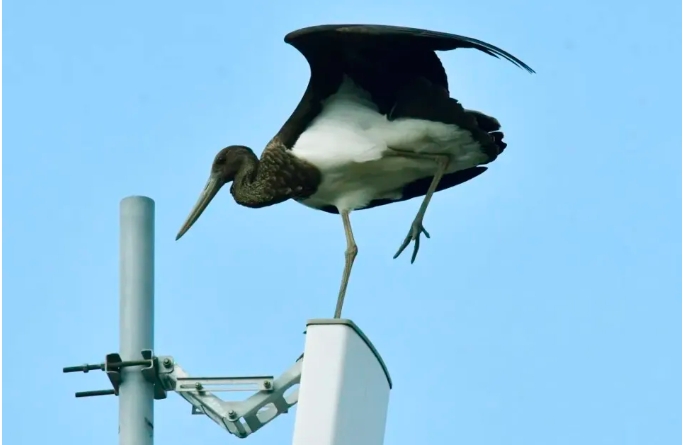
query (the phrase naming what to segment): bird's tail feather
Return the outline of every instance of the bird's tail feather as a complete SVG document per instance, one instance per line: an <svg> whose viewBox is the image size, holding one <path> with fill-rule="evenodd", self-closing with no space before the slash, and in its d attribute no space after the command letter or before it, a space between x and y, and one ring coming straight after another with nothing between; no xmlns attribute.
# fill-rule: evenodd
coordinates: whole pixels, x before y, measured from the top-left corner
<svg viewBox="0 0 683 445"><path fill-rule="evenodd" d="M489 158L488 163L492 162L505 148L507 144L503 140L503 133L499 131L500 125L496 119L474 110L466 110L457 100L450 97L448 92L443 88L433 84L424 78L419 78L403 87L397 96L395 104L388 117L391 120L402 118L422 119L455 125L470 132L474 140L478 142Z"/></svg>
<svg viewBox="0 0 683 445"><path fill-rule="evenodd" d="M507 145L503 140L504 134L500 130L501 126L497 119L475 110L465 110L466 113L472 116L476 119L478 127L489 134L498 148L498 154L503 152Z"/></svg>

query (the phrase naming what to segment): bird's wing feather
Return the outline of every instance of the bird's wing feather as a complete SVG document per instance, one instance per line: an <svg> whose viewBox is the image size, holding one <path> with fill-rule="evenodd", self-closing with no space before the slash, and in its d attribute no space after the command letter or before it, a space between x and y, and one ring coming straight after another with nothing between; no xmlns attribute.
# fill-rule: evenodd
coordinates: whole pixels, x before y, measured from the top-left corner
<svg viewBox="0 0 683 445"><path fill-rule="evenodd" d="M474 48L496 57L502 57L521 67L533 72L527 65L504 50L479 40L457 35L412 28L378 25L323 25L298 30L285 35L285 42L297 48L309 62L312 79L318 79L330 86L329 91L334 91L345 75L351 77L359 86L368 91L382 114L387 114L395 104L397 94L409 83L421 78L448 93L448 80L447 75L435 51L445 51L460 48Z"/></svg>
<svg viewBox="0 0 683 445"><path fill-rule="evenodd" d="M414 28L382 25L346 24L324 25L304 28L291 32L285 36L285 42L294 46L308 58L307 52L311 49L324 47L332 42L343 42L353 45L390 46L397 48L427 51L446 51L461 48L469 48L476 49L496 58L501 57L526 70L533 74L534 70L516 57L504 50L481 40L459 35Z"/></svg>
<svg viewBox="0 0 683 445"><path fill-rule="evenodd" d="M315 70L324 67L341 71L368 89L372 91L371 76L388 81L394 76L406 77L420 76L448 90L448 82L446 73L438 57L432 48L423 44L420 39L399 37L394 34L380 31L388 28L383 26L353 25L323 25L294 31L285 36L285 42L297 48L311 64L312 75L316 74ZM389 29L405 29L389 27Z"/></svg>

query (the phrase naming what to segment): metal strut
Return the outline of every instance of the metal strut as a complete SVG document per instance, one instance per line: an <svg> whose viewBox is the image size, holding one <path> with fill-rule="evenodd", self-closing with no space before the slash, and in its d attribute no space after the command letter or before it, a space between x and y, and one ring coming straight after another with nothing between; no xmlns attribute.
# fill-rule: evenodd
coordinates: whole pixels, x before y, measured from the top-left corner
<svg viewBox="0 0 683 445"><path fill-rule="evenodd" d="M141 366L144 378L154 386L154 398L158 400L165 399L169 390L177 393L192 405L192 414L204 414L232 434L239 438L245 438L288 410L298 402L298 387L289 394L285 394L290 388L300 383L303 354L296 360L295 364L277 378L270 376L222 377L192 377L169 356L154 356L152 350L142 350L142 360L122 361L118 353L107 354L104 363L93 365L88 364L63 368L63 373L84 372L99 370L106 372L113 389L76 392L75 397L87 397L107 395L118 395L121 382L121 369L126 367ZM224 401L213 392L257 391L244 401Z"/></svg>

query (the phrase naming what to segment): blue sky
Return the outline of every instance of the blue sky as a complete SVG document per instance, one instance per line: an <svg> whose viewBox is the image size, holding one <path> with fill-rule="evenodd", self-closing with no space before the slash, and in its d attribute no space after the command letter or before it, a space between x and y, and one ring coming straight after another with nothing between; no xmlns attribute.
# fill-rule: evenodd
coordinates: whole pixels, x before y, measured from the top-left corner
<svg viewBox="0 0 683 445"><path fill-rule="evenodd" d="M73 391L107 387L104 374L61 375L61 366L97 361L118 348L118 201L136 193L156 200L156 351L173 355L193 375L280 374L303 352L305 320L332 315L342 267L345 244L340 218L290 202L259 210L238 207L225 190L181 242L173 238L201 190L216 150L231 144L246 144L259 152L298 102L308 80L308 67L302 55L281 40L287 32L308 25L345 22L407 25L467 35L499 45L535 68L536 76L479 52L464 50L441 54L455 96L466 106L498 117L505 131L508 149L481 178L435 196L424 222L433 238L424 241L416 264L410 265L408 255L392 260L420 203L416 200L352 214L359 254L350 284L344 313L363 329L381 352L394 379L385 444L673 444L681 441L681 204L680 2L577 1L569 2L484 0L476 2L394 0L390 1L286 2L104 2L5 1L4 40L4 360L4 435L7 444L117 443L117 403L113 397L74 399ZM158 444L220 444L235 440L205 418L190 415L190 406L175 395L156 405L155 436ZM253 445L291 442L294 416L288 414L248 439Z"/></svg>

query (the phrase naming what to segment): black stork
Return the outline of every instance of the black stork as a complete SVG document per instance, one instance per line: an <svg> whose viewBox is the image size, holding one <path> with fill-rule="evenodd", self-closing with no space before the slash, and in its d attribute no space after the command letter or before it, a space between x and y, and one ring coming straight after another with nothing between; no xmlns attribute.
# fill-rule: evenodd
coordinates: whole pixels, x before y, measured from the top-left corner
<svg viewBox="0 0 683 445"><path fill-rule="evenodd" d="M351 270L358 251L349 219L350 212L425 196L406 237L393 258L397 257L414 240L411 263L415 261L422 232L430 238L423 225L423 219L433 193L461 184L483 173L487 169L481 165L492 163L506 147L498 120L479 112L466 109L449 94L447 75L435 51L473 48L495 57L502 57L533 74L532 69L513 55L486 42L463 36L412 28L377 25L323 25L301 29L287 34L284 40L302 53L310 65L310 80L300 102L279 131L266 146L259 159L249 147L228 145L215 156L207 184L175 239L182 237L196 221L223 185L233 182L229 190L237 203L252 208L260 208L292 199L311 208L341 215L346 238L345 264L334 317L340 317Z"/></svg>

